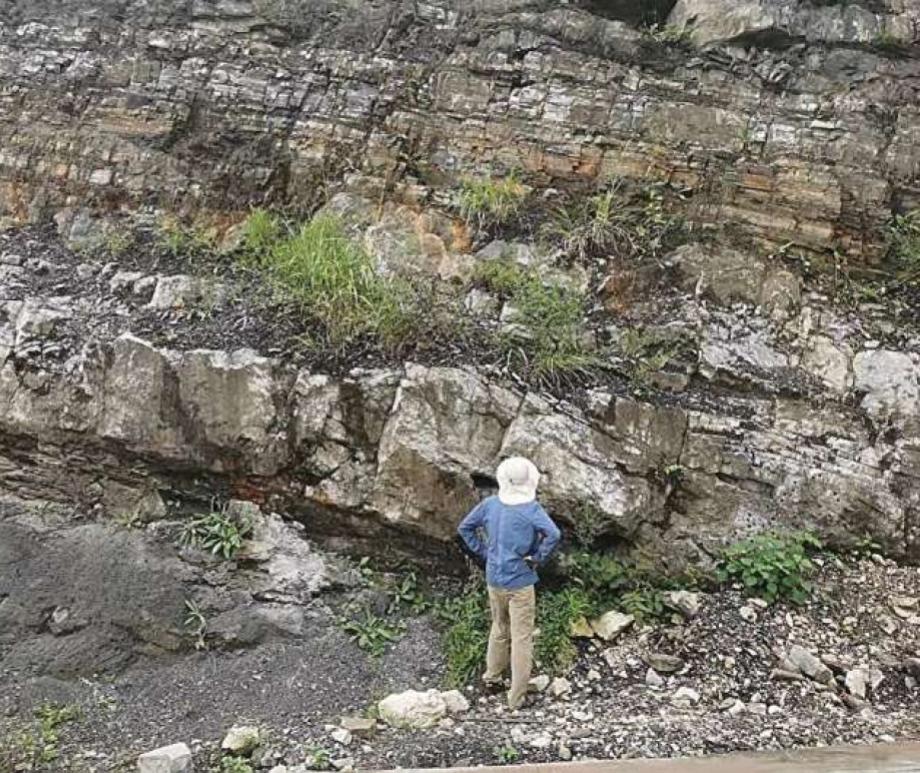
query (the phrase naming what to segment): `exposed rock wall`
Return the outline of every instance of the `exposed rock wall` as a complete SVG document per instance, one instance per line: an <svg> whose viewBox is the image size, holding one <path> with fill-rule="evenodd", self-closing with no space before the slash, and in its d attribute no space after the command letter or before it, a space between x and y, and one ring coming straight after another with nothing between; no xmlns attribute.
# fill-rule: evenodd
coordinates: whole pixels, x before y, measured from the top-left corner
<svg viewBox="0 0 920 773"><path fill-rule="evenodd" d="M920 463L920 356L870 343L838 317L813 309L789 323L805 327L791 343L777 327L722 311L697 308L700 345L691 388L657 395L600 386L573 400L557 400L495 382L474 367L432 367L416 364L333 376L249 349L178 349L153 344L130 332L162 288L184 284L182 277L133 275L150 299L125 294L114 266L27 264L6 250L7 273L41 272L47 287L88 269L93 278L74 285L70 296L31 294L3 305L4 362L0 368L0 485L25 497L67 500L140 520L163 518L163 496L200 494L196 478L301 518L314 529L372 539L391 534L420 549L449 543L458 520L493 483L492 472L504 454L521 453L531 456L545 475L541 496L560 521L659 554L695 556L722 540L769 526L806 526L843 543L871 536L899 555L917 555ZM184 310L162 311L159 324L181 330Z"/></svg>
<svg viewBox="0 0 920 773"><path fill-rule="evenodd" d="M786 0L635 2L616 1L460 0L349 2L342 0L187 0L181 3L63 0L3 3L0 13L0 214L20 220L40 218L66 205L135 209L148 204L203 211L231 221L253 201L311 206L321 185L358 172L411 196L421 181L426 195L471 170L520 168L549 185L614 176L671 180L693 189L701 218L730 222L771 243L793 242L870 257L877 252L878 230L894 207L917 205L920 161L920 62L916 55L920 13L914 0L831 4ZM637 30L640 23L687 28L703 49L675 47Z"/></svg>

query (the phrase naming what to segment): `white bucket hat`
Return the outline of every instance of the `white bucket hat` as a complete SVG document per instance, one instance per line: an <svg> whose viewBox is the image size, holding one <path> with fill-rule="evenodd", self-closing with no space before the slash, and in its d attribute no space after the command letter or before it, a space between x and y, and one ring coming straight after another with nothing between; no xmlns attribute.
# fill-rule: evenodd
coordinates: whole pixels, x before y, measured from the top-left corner
<svg viewBox="0 0 920 773"><path fill-rule="evenodd" d="M515 505L524 504L535 500L540 477L539 471L531 461L522 457L512 457L503 461L498 467L496 473L499 489L498 497L501 503L507 505Z"/></svg>

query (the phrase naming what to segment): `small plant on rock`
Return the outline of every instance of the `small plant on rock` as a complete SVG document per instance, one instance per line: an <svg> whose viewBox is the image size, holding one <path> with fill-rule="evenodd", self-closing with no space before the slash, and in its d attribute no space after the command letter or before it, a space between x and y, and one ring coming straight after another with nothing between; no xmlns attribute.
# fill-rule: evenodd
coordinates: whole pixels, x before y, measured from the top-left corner
<svg viewBox="0 0 920 773"><path fill-rule="evenodd" d="M888 228L888 256L895 268L898 280L904 283L920 280L920 209L905 214L894 216Z"/></svg>
<svg viewBox="0 0 920 773"><path fill-rule="evenodd" d="M186 523L180 534L180 541L183 545L203 549L228 560L233 558L242 546L245 539L252 531L252 525L246 518L231 517L225 507Z"/></svg>
<svg viewBox="0 0 920 773"><path fill-rule="evenodd" d="M760 534L726 548L719 565L717 576L721 581L740 582L747 593L758 595L770 604L782 599L798 604L805 602L811 589L808 579L814 571L814 566L809 557L809 552L818 550L823 546L814 536L806 532L796 532L784 533L772 531Z"/></svg>
<svg viewBox="0 0 920 773"><path fill-rule="evenodd" d="M307 749L305 762L307 767L311 770L323 771L331 769L331 764L332 756L329 750L323 747L314 746Z"/></svg>
<svg viewBox="0 0 920 773"><path fill-rule="evenodd" d="M184 626L191 634L194 638L195 646L195 650L201 650L207 647L205 638L205 634L207 629L207 620L197 604L194 600L188 599L185 602L186 614L184 620Z"/></svg>
<svg viewBox="0 0 920 773"><path fill-rule="evenodd" d="M520 358L524 371L540 382L557 382L569 375L587 372L598 364L598 357L587 348L584 339L586 324L585 314L586 300L582 294L570 288L547 283L534 272L502 258L482 262L477 268L475 280L507 299L511 312L507 321L514 327L504 336L503 343L510 356Z"/></svg>
<svg viewBox="0 0 920 773"><path fill-rule="evenodd" d="M496 759L500 764L505 765L512 764L520 758L520 752L514 746L506 744L500 747L496 747L493 751Z"/></svg>
<svg viewBox="0 0 920 773"><path fill-rule="evenodd" d="M481 228L507 223L520 212L528 194L528 189L518 178L515 172L501 178L469 178L462 180L455 204L461 215L468 223L475 224Z"/></svg>

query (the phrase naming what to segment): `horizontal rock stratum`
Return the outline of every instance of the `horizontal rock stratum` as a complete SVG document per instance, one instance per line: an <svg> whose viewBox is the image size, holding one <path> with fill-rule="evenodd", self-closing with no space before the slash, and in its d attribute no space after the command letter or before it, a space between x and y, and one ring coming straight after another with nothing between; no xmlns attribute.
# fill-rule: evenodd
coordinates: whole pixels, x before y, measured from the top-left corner
<svg viewBox="0 0 920 773"><path fill-rule="evenodd" d="M528 0L346 2L342 0L197 0L185 3L115 0L65 0L53 3L7 3L0 11L0 216L33 221L75 203L101 210L137 209L149 204L210 214L224 223L257 202L309 206L327 183L358 172L390 189L397 182L442 185L464 174L519 168L547 185L621 177L669 181L692 190L698 216L719 223L727 221L762 241L838 249L862 260L878 254L879 232L893 208L917 207L920 160L920 60L911 55L920 39L917 4L897 0L822 4L793 0L686 0L649 3L597 0L550 3ZM685 31L700 49L669 46L663 36Z"/></svg>
<svg viewBox="0 0 920 773"><path fill-rule="evenodd" d="M15 335L48 312L24 302L8 319L7 338L14 341L0 373L0 428L3 440L3 485L45 497L93 483L113 509L146 507L158 488L179 488L191 475L209 475L255 497L279 496L289 508L321 511L357 532L391 526L404 536L421 535L436 543L451 540L457 521L488 487L496 464L507 454L528 454L544 472L542 495L555 515L568 524L579 523L662 554L680 547L686 552L754 528L806 526L842 542L872 535L898 554L916 553L916 482L920 449L917 416L919 363L909 355L883 350L862 351L852 359L858 405L815 405L807 397L733 397L706 404L657 404L595 388L581 406L492 383L473 368L426 367L409 363L398 369L356 371L338 378L293 367L250 350L168 350L126 333L109 342L84 346L54 372L29 365L27 342L17 354ZM901 428L893 441L873 425Z"/></svg>

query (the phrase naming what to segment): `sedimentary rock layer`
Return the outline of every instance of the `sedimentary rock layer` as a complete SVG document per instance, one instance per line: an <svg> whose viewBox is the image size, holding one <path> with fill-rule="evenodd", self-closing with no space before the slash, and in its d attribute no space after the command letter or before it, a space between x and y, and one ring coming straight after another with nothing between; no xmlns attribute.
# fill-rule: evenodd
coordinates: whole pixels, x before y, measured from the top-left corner
<svg viewBox="0 0 920 773"><path fill-rule="evenodd" d="M920 63L916 56L920 13L910 0L832 4L779 0L661 2L504 0L354 3L337 0L197 0L178 3L113 0L6 3L0 11L0 216L37 220L66 205L81 204L107 210L136 209L150 203L232 219L255 201L311 207L319 190L349 174L370 175L387 187L422 181L431 196L466 172L518 168L545 185L564 185L616 176L671 181L692 190L697 217L733 224L766 242L838 249L867 260L878 253L879 230L893 210L917 206L920 163ZM695 45L668 43L686 29Z"/></svg>

